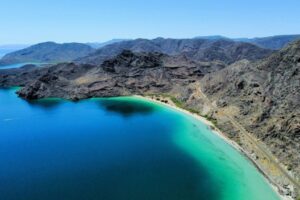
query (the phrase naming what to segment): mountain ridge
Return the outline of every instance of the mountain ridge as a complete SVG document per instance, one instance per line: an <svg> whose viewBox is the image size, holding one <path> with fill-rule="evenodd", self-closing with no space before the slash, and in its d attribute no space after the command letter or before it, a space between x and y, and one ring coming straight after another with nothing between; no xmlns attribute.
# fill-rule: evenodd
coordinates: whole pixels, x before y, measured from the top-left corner
<svg viewBox="0 0 300 200"><path fill-rule="evenodd" d="M233 40L237 41L248 42L259 46L263 48L273 49L274 50L278 50L284 47L290 43L300 39L300 34L296 34L294 35L280 35L264 37L246 38L237 38Z"/></svg>
<svg viewBox="0 0 300 200"><path fill-rule="evenodd" d="M66 43L60 44L53 42L43 42L45 43L40 43L15 52L10 53L5 55L0 61L0 65L4 65L20 63L29 62L39 62L43 63L64 62L71 61L77 58L88 54L93 52L94 50L93 48L87 45L79 43Z"/></svg>
<svg viewBox="0 0 300 200"><path fill-rule="evenodd" d="M111 50L111 55L107 55L108 51L105 52L101 61L111 58L119 53L123 50L126 49L139 52L144 51L149 51L151 52L156 51L167 54L173 53L169 49L158 44L157 41L169 41L169 46L172 39L176 44L175 40L188 41L196 40L206 40L207 43L212 42L223 41L223 43L228 42L236 42L252 44L264 49L274 50L278 50L290 43L300 38L300 35L279 35L266 37L244 38L231 38L220 35L200 36L189 39L181 39L163 38L161 37L153 39L115 39L100 43L64 43L62 44L54 43L61 46L66 45L74 45L73 53L69 50L65 50L61 47L60 52L66 51L67 56L57 55L53 52L51 54L51 42L45 42L30 46L26 45L12 45L14 46L18 46L16 53L12 50L6 51L2 51L0 46L1 55L5 57L0 60L0 65L13 64L25 62L43 62L47 61L52 62L59 62L74 61L72 60L91 62L93 55L93 49L87 50L88 46L94 49L108 48L106 47L112 44L111 48L116 48L116 44L125 46L119 50ZM215 52L209 52L205 54L220 54L215 56L226 63L232 63L238 60L224 52L219 48L215 46ZM196 55L202 52L194 52L194 59L199 60L200 58L204 61L209 61L208 56L202 55ZM18 55L18 53L26 51L29 48L36 53L31 56L27 56ZM33 48L42 44L48 44L50 49L43 49L44 53L39 50ZM133 45L124 44L123 42L131 42L137 42L136 47ZM142 46L138 47L140 41L144 41L144 47ZM187 46L190 48L194 48L194 46ZM27 47L24 49L19 49L22 47ZM193 57L191 54L187 56ZM176 54L179 54L178 49ZM153 41L151 45L151 41Z"/></svg>
<svg viewBox="0 0 300 200"><path fill-rule="evenodd" d="M93 53L85 57L77 59L76 61L82 63L97 64L101 63L105 60L113 57L120 53L124 50L130 50L134 52L159 52L164 54L173 55L177 55L181 54L186 56L190 59L197 61L205 61L207 62L217 60L222 61L225 63L232 63L236 61L241 59L245 59L254 60L262 58L269 55L274 51L271 50L263 49L251 44L247 43L240 42L236 42L229 40L220 40L198 39L173 39L157 38L152 40L144 39L139 39L127 41L120 42L108 45L103 47L99 49Z"/></svg>
<svg viewBox="0 0 300 200"><path fill-rule="evenodd" d="M101 43L72 43L56 44L61 45L60 50L57 46L59 52L65 52L65 56L56 54L55 52L51 52L53 42L46 42L37 44L5 55L0 61L0 65L13 64L25 62L62 62L71 61L86 62L91 63L93 60L98 59L98 63L117 55L124 49L131 50L135 52L159 52L171 55L183 53L190 58L199 61L209 61L218 59L228 64L244 58L251 60L263 58L265 54L267 57L268 55L267 51L278 50L297 39L300 39L300 35L280 35L267 37L247 38L231 38L220 35L214 35L210 36L200 36L190 39L176 39L168 38L142 39L142 38L133 40L129 39L116 39ZM74 46L73 50L69 49L63 49L63 45L72 45ZM44 48L40 49L34 49L38 46L44 45L49 45L48 49ZM184 43L187 47L179 49L180 43ZM241 48L242 50L235 55L234 49ZM24 54L29 54L28 48L32 51L32 55L21 55ZM243 54L243 51L247 51L247 48L249 52ZM230 48L227 43L232 43ZM206 44L200 42L202 39ZM254 45L259 47L250 46L250 44ZM112 48L112 50L107 50L107 48ZM93 48L88 50L89 46ZM237 56L243 57L238 59ZM3 54L7 52L5 50Z"/></svg>

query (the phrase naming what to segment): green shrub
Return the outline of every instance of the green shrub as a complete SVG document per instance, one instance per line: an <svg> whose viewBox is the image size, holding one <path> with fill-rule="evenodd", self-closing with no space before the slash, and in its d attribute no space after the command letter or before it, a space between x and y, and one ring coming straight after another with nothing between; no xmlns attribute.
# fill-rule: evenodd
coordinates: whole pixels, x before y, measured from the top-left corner
<svg viewBox="0 0 300 200"><path fill-rule="evenodd" d="M174 97L170 97L171 101L178 107L183 108L183 103L176 98Z"/></svg>
<svg viewBox="0 0 300 200"><path fill-rule="evenodd" d="M196 114L200 114L200 112L194 109L188 108L187 110L192 113Z"/></svg>
<svg viewBox="0 0 300 200"><path fill-rule="evenodd" d="M209 115L206 114L202 116L208 120L208 121L213 122L211 123L215 126L217 126L217 119L216 119Z"/></svg>
<svg viewBox="0 0 300 200"><path fill-rule="evenodd" d="M159 96L163 97L168 98L178 107L186 110L192 113L194 113L200 115L202 114L198 111L194 109L185 107L184 103L176 98L176 97L166 94L161 94L159 95L151 94L155 97L159 97ZM215 126L217 126L217 120L211 116L206 114L207 115L202 115L202 117L206 118L208 121L213 122L211 123Z"/></svg>

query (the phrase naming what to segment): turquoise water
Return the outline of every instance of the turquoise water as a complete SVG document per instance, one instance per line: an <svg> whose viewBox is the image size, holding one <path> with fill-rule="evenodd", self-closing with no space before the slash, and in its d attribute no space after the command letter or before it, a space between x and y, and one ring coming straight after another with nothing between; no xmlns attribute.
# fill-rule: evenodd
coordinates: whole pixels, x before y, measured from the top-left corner
<svg viewBox="0 0 300 200"><path fill-rule="evenodd" d="M210 131L207 126L187 115L157 104L133 97L85 100L75 103L57 99L48 99L30 102L23 101L15 96L15 89L1 89L0 94L0 191L1 199L10 200L66 200L70 199L75 200L180 200L278 200L277 196L258 172L243 156Z"/></svg>
<svg viewBox="0 0 300 200"><path fill-rule="evenodd" d="M4 65L0 66L0 69L6 69L19 68L27 64L31 64L29 63L20 63L16 64Z"/></svg>
<svg viewBox="0 0 300 200"><path fill-rule="evenodd" d="M42 66L46 64L47 63L37 63L31 62L29 63L20 63L7 65L3 65L1 66L0 64L0 70L3 69L8 69L19 68L25 65L32 64L38 66Z"/></svg>

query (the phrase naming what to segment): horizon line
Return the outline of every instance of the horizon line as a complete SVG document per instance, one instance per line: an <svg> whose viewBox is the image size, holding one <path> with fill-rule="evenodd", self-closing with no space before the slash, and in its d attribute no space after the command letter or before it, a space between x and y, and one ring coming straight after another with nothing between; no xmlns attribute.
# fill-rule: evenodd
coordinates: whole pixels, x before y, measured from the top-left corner
<svg viewBox="0 0 300 200"><path fill-rule="evenodd" d="M128 38L121 38L123 37L118 38L118 37L106 40L93 41L89 41L83 42L77 41L63 42L55 40L46 40L38 42L28 43L8 43L0 44L0 47L7 46L16 46L23 45L25 46L32 45L49 42L53 42L58 44L75 43L88 44L95 43L99 43L99 44L115 40L133 40L142 39L151 40L160 38L165 39L195 39L203 37L203 38L208 37L222 37L225 39L251 39L266 38L270 37L287 36L295 36L299 35L300 37L300 33L293 33L289 34L284 34L260 36L248 37L233 37L222 35L214 34L216 35L203 35L191 37L165 37L159 36L151 38L146 38L148 37L142 38L144 37Z"/></svg>

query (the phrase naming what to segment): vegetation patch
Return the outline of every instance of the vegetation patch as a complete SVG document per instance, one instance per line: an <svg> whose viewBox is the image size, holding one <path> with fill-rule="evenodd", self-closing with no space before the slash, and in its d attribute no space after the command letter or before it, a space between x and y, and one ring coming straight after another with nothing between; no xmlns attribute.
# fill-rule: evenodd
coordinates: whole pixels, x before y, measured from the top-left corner
<svg viewBox="0 0 300 200"><path fill-rule="evenodd" d="M212 122L214 126L217 126L217 119L216 119L211 116L206 114L207 115L201 115L209 121Z"/></svg>

